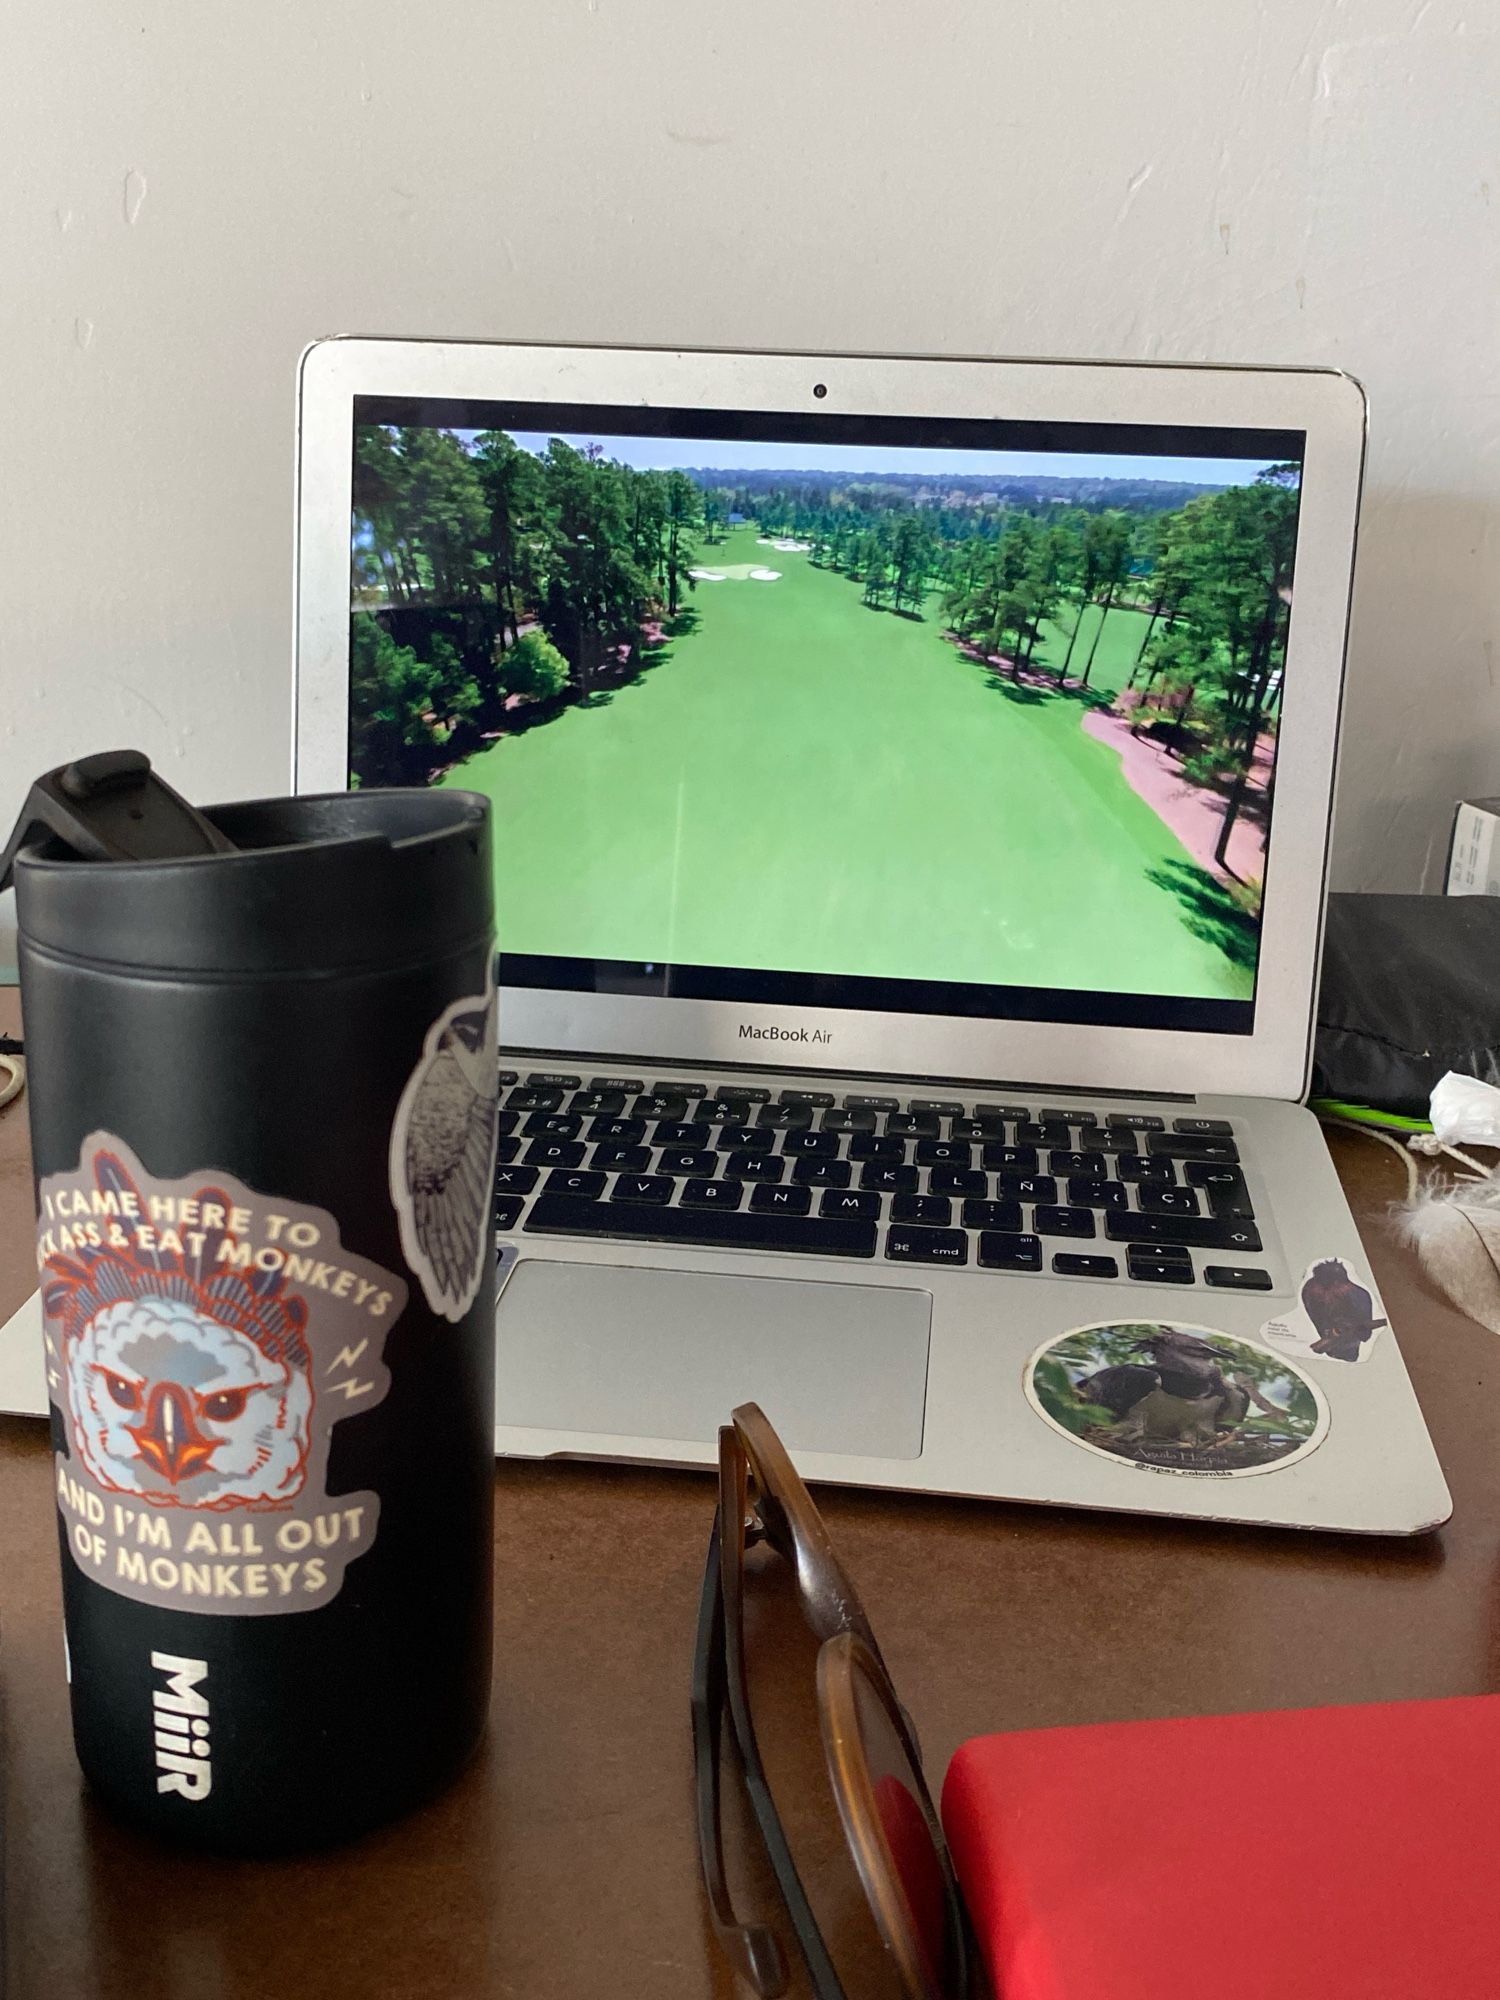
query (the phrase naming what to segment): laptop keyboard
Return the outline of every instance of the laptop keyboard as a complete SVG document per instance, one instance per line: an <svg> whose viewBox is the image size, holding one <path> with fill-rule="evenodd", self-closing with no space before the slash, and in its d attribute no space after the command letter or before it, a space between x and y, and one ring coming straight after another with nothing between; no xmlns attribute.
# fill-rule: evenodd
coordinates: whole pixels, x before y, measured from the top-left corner
<svg viewBox="0 0 1500 2000"><path fill-rule="evenodd" d="M1232 1123L1226 1120L1034 1103L772 1089L735 1080L667 1080L504 1071L494 1209L495 1230L818 1255L1248 1291L1272 1289Z"/></svg>

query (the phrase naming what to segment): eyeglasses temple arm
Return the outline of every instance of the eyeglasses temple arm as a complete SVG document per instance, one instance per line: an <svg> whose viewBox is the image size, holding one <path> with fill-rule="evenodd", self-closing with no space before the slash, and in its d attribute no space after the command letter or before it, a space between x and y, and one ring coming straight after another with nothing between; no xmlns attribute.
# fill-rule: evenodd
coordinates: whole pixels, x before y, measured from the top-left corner
<svg viewBox="0 0 1500 2000"><path fill-rule="evenodd" d="M732 1965L763 2000L774 2000L788 1989L788 1968L778 1939L765 1924L741 1921L733 1906L724 1863L722 1839L721 1741L726 1702L725 1641L720 1578L720 1522L716 1513L704 1578L696 1639L691 1700L700 1863L713 1927L721 1949Z"/></svg>

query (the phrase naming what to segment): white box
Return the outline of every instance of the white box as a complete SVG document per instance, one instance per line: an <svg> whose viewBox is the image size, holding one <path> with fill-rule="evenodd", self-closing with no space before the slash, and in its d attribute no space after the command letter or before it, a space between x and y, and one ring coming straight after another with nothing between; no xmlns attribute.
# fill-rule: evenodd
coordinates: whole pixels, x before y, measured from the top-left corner
<svg viewBox="0 0 1500 2000"><path fill-rule="evenodd" d="M1450 844L1445 892L1449 895L1482 895L1500 896L1500 797L1460 802L1456 810Z"/></svg>

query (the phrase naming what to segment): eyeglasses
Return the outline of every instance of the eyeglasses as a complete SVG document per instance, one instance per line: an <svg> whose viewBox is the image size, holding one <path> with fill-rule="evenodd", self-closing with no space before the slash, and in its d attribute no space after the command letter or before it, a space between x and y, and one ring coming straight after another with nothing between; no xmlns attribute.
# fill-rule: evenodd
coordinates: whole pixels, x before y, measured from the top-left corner
<svg viewBox="0 0 1500 2000"><path fill-rule="evenodd" d="M752 1721L746 1643L746 1550L762 1541L792 1568L801 1617L818 1642L815 1695L826 1767L843 1832L896 1987L905 2000L967 2000L973 1957L952 1862L924 1779L916 1733L898 1701L860 1599L782 1442L758 1405L746 1404L719 1433L719 1497L700 1602L692 1698L700 1856L711 1921L730 1964L763 2000L785 1993L789 1975L782 1946L771 1926L739 1917L728 1886L722 1839L721 1756L723 1724L727 1714L748 1799L817 2000L852 2000L809 1901L763 1762Z"/></svg>

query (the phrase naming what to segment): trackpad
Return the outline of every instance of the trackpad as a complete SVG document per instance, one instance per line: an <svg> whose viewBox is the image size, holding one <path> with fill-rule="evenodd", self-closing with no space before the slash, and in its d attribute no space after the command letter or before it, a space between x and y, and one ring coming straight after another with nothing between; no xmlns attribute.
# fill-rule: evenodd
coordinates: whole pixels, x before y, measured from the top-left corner
<svg viewBox="0 0 1500 2000"><path fill-rule="evenodd" d="M913 1289L526 1259L513 1266L497 1307L497 1421L505 1425L712 1444L736 1404L757 1401L790 1447L841 1454L912 1459L921 1453L931 1307L930 1293Z"/></svg>

